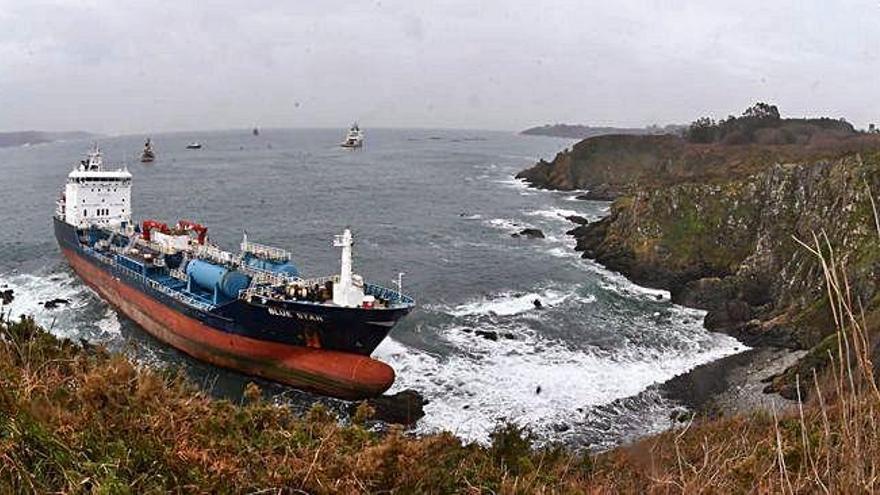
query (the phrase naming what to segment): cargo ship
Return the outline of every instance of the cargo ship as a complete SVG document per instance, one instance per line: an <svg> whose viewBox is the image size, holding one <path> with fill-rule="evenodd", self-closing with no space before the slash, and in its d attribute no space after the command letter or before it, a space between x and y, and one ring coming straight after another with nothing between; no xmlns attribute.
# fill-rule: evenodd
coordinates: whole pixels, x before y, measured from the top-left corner
<svg viewBox="0 0 880 495"><path fill-rule="evenodd" d="M131 205L132 174L126 169L106 170L97 146L69 173L54 216L54 232L62 252L74 271L99 295L157 339L203 361L325 395L352 400L380 395L392 385L395 377L392 367L369 356L397 323L413 309L415 301L403 293L398 280L397 290L369 283L352 269L352 234L347 228L332 244L342 250L339 274L313 278L302 277L287 250L250 241L245 233L238 253L225 251L209 240L205 226L183 219L172 225L154 220L133 223Z"/></svg>

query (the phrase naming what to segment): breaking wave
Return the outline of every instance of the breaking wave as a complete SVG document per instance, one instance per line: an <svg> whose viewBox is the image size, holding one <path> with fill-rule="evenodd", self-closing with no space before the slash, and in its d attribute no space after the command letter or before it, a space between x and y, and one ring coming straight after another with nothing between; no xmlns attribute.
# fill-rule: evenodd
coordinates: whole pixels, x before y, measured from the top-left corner
<svg viewBox="0 0 880 495"><path fill-rule="evenodd" d="M555 289L547 289L537 292L507 292L490 297L485 297L450 308L439 308L442 312L457 317L487 315L509 316L536 310L539 302L541 308L552 308L572 299L578 299L582 302L592 302L587 298L580 297L575 290L564 291Z"/></svg>
<svg viewBox="0 0 880 495"><path fill-rule="evenodd" d="M496 329L512 337L494 340L478 335L467 327L451 326L442 333L443 337L460 351L446 356L440 356L408 347L392 339L387 339L374 354L396 368L398 380L392 391L413 388L422 392L429 401L425 408L427 414L416 427L417 432L449 431L466 440L485 442L498 423L510 422L527 427L544 439L555 438L561 425L572 425L587 420L584 414L595 407L638 394L653 384L667 380L700 364L738 352L739 348L735 340L725 336L708 336L708 342L691 341L691 351L686 353L671 349L661 355L649 353L642 358L629 359L597 350L593 352L569 349L563 342L544 338L520 324ZM629 355L640 355L639 349L630 349Z"/></svg>

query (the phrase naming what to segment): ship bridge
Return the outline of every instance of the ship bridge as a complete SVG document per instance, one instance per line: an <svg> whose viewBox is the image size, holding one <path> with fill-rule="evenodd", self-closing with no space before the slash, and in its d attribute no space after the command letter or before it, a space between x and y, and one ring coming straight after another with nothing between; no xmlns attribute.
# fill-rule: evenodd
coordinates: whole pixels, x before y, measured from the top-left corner
<svg viewBox="0 0 880 495"><path fill-rule="evenodd" d="M57 213L58 217L67 223L82 228L93 226L126 228L131 223L131 185L132 175L127 169L103 170L103 158L100 150L96 144L87 159L82 161L69 173L66 185L58 204Z"/></svg>

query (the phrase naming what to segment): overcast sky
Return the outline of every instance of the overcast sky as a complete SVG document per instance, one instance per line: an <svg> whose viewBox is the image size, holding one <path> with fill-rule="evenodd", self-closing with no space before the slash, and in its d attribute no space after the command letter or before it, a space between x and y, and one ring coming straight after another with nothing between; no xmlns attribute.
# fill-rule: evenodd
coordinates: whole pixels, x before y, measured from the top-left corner
<svg viewBox="0 0 880 495"><path fill-rule="evenodd" d="M86 130L115 134L172 130L262 127L344 127L356 118L366 127L453 127L515 130L551 121L626 126L688 122L701 115L727 116L761 100L778 104L783 114L845 117L859 126L880 120L880 3L876 1L750 0L711 2L476 0L423 2L413 0L260 2L62 1L0 0L0 130Z"/></svg>

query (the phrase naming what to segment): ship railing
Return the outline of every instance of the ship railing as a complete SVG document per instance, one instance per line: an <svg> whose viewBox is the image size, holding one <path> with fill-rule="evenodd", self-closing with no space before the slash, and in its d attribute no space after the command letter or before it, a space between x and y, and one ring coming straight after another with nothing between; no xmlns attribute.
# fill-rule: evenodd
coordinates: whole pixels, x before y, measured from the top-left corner
<svg viewBox="0 0 880 495"><path fill-rule="evenodd" d="M331 276L316 277L305 279L301 279L296 282L304 287L311 287L315 285L323 286L328 282L332 282L335 284L339 282L339 275L329 275Z"/></svg>
<svg viewBox="0 0 880 495"><path fill-rule="evenodd" d="M294 282L299 280L298 277L294 277L284 274L261 269L248 265L243 264L238 267L238 270L252 277L252 285L264 285L268 284L273 285L282 285Z"/></svg>
<svg viewBox="0 0 880 495"><path fill-rule="evenodd" d="M283 249L263 244L252 242L244 239L241 244L241 251L244 253L249 253L261 258L273 260L288 261L291 259L291 253Z"/></svg>
<svg viewBox="0 0 880 495"><path fill-rule="evenodd" d="M409 305L414 304L414 299L399 292L385 287L374 284L366 283L364 286L364 294L371 295L379 299L387 301L391 304Z"/></svg>
<svg viewBox="0 0 880 495"><path fill-rule="evenodd" d="M119 263L113 258L102 254L90 248L85 249L91 255L110 265L147 285L189 305L194 306L206 311L211 311L215 306L170 288L157 281L153 280L134 270Z"/></svg>
<svg viewBox="0 0 880 495"><path fill-rule="evenodd" d="M169 275L174 278L182 281L187 282L189 278L182 270L178 269L172 269L170 270L169 271Z"/></svg>
<svg viewBox="0 0 880 495"><path fill-rule="evenodd" d="M239 298L245 300L249 300L256 297L274 300L280 300L284 299L278 295L277 290L278 286L257 286L244 289L239 292Z"/></svg>
<svg viewBox="0 0 880 495"><path fill-rule="evenodd" d="M143 241L143 245L157 252L168 255L172 255L177 253L186 249L179 249L169 245L162 243L157 242L150 240L152 241Z"/></svg>
<svg viewBox="0 0 880 495"><path fill-rule="evenodd" d="M197 258L211 260L226 265L233 263L235 261L235 257L230 253L210 244L198 245L193 246L193 251Z"/></svg>

